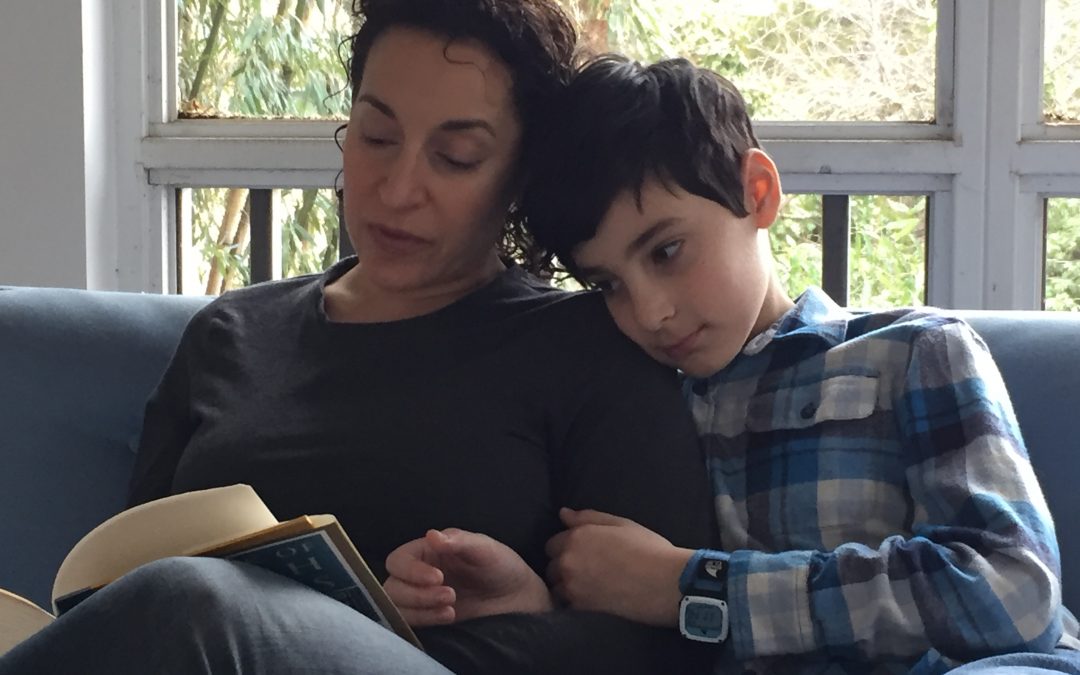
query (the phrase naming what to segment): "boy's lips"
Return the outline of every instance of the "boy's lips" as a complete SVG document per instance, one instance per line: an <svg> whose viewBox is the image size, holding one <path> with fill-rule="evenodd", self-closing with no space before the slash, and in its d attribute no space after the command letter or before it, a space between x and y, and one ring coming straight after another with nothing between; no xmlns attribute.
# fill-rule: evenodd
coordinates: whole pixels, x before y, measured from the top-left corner
<svg viewBox="0 0 1080 675"><path fill-rule="evenodd" d="M702 326L677 341L660 346L660 351L664 353L668 358L674 361L679 361L690 353L698 346L699 338L705 328Z"/></svg>

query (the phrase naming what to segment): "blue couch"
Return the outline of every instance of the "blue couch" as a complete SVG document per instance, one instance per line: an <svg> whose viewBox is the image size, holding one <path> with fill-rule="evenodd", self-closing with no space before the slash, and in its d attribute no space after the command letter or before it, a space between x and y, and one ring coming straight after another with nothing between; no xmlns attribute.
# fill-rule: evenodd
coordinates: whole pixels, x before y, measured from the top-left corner
<svg viewBox="0 0 1080 675"><path fill-rule="evenodd" d="M189 317L206 303L206 299L58 289L0 288L0 586L49 607L53 577L67 551L92 527L122 508L145 400L160 377ZM1070 519L1080 513L1080 452L1075 453L1080 442L1080 316L1033 312L961 312L987 341L1004 374L1037 472L1056 518L1064 569L1066 605L1080 609L1080 528L1073 528Z"/></svg>

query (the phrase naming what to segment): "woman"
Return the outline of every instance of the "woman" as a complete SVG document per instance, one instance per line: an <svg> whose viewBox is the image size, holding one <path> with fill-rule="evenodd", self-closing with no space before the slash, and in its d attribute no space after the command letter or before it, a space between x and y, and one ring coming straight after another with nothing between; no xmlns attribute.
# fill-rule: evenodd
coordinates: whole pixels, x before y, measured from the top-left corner
<svg viewBox="0 0 1080 675"><path fill-rule="evenodd" d="M649 672L681 665L683 642L657 631L604 615L554 610L538 574L545 566L544 542L559 529L558 507L595 508L631 517L683 545L698 545L708 537L708 497L693 429L670 372L656 366L616 332L598 297L554 292L498 252L525 249L513 203L528 178L529 161L551 102L570 72L575 36L566 18L550 0L366 0L358 3L365 22L352 41L353 105L344 146L344 209L348 233L359 255L315 276L266 284L224 295L194 317L147 411L130 497L133 504L176 492L241 482L250 483L280 520L304 513L334 513L380 577L389 552L433 528L461 527L484 533L514 550L529 565L494 598L472 594L465 578L455 589L459 621L515 605L537 614L489 617L420 632L428 653L457 672ZM445 672L441 665L336 602L272 575L224 561L174 559L148 565L103 590L0 661L0 672Z"/></svg>

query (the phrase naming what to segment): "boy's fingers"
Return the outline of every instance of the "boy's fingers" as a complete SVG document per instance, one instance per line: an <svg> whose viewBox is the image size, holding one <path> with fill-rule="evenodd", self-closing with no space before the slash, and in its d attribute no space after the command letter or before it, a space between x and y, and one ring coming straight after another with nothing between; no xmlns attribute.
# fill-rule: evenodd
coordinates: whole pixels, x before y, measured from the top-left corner
<svg viewBox="0 0 1080 675"><path fill-rule="evenodd" d="M559 557L562 553L566 546L566 542L569 532L563 531L552 536L545 544L545 552L549 559L553 560Z"/></svg>
<svg viewBox="0 0 1080 675"><path fill-rule="evenodd" d="M564 507L559 510L559 515L564 524L568 527L575 527L585 525L620 525L632 522L627 519L608 513L591 509L577 510Z"/></svg>

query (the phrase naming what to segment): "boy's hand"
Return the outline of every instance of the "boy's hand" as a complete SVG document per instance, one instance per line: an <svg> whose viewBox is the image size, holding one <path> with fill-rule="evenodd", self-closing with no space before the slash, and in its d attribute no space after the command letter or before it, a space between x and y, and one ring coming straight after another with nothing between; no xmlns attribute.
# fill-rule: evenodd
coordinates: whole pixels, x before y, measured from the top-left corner
<svg viewBox="0 0 1080 675"><path fill-rule="evenodd" d="M554 536L547 543L546 550L551 560L547 575L555 593L576 609L604 611L652 625L675 626L678 622L678 610L681 597L678 584L680 574L694 551L674 547L667 539L633 521L602 512L589 510L576 511L564 508L560 510L560 517L569 529Z"/></svg>
<svg viewBox="0 0 1080 675"><path fill-rule="evenodd" d="M451 528L443 530L429 530L424 537L406 543L396 549L387 557L386 565L389 577L383 586L409 624L416 627L447 624L466 619L509 612L537 612L550 610L552 606L551 596L542 579L510 548L486 535Z"/></svg>

